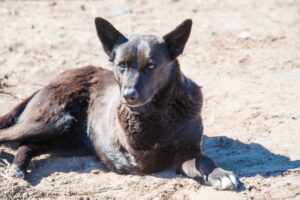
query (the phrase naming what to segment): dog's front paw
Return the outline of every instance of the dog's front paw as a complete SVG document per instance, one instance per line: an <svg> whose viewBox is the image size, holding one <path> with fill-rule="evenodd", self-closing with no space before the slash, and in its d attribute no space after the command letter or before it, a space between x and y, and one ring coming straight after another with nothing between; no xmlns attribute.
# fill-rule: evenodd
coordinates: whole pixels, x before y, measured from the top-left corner
<svg viewBox="0 0 300 200"><path fill-rule="evenodd" d="M14 164L10 164L5 160L7 162L3 162L7 165L6 166L5 170L1 173L0 174L3 177L7 179L14 178L23 179L25 178L25 174L23 170L22 170Z"/></svg>
<svg viewBox="0 0 300 200"><path fill-rule="evenodd" d="M236 190L239 188L240 184L239 180L238 179L233 172L224 170L220 168L215 168L208 176L208 183L214 188L218 190Z"/></svg>

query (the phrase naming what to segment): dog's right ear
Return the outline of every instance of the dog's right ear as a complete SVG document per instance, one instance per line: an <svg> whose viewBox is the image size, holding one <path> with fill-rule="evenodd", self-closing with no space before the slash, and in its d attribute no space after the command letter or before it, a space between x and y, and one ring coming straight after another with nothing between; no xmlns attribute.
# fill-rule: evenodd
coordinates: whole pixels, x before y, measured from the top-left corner
<svg viewBox="0 0 300 200"><path fill-rule="evenodd" d="M104 50L109 57L109 61L113 61L115 53L114 52L114 46L118 43L123 39L125 39L125 37L110 23L106 20L100 17L96 17L98 18L95 18L95 23L98 36L102 44Z"/></svg>

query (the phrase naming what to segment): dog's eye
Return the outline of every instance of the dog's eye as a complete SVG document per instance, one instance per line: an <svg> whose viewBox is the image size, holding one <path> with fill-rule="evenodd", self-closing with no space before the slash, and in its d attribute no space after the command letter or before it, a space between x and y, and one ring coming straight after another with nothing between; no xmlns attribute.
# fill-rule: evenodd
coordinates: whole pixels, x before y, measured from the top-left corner
<svg viewBox="0 0 300 200"><path fill-rule="evenodd" d="M123 69L128 67L128 64L126 63L120 63L117 65L121 68L123 68Z"/></svg>
<svg viewBox="0 0 300 200"><path fill-rule="evenodd" d="M155 68L155 65L151 63L150 63L146 65L146 67L149 71L150 70Z"/></svg>
<svg viewBox="0 0 300 200"><path fill-rule="evenodd" d="M152 64L148 66L149 69L153 69L155 66Z"/></svg>

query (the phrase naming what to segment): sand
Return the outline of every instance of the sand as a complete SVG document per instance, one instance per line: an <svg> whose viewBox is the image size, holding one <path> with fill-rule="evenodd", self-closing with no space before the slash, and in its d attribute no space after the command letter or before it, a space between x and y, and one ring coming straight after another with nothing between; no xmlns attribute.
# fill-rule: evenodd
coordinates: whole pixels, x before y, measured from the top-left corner
<svg viewBox="0 0 300 200"><path fill-rule="evenodd" d="M1 1L0 7L0 115L4 114L20 101L48 83L59 74L65 70L92 64L108 68L112 68L96 36L93 20L98 15L110 20L123 33L144 33L162 35L168 32L186 18L192 18L194 23L192 33L184 53L179 58L183 72L201 85L204 93L204 103L203 114L205 130L204 152L211 157L221 166L236 173L244 184L244 188L240 192L216 191L209 187L202 186L194 180L176 174L174 169L146 176L122 175L104 171L100 162L93 157L73 157L69 158L42 156L34 159L26 180L7 180L0 177L0 199L228 199L300 199L300 36L300 0L230 0L188 1L178 0L144 1L127 0L111 1ZM0 145L0 157L12 160L13 151Z"/></svg>

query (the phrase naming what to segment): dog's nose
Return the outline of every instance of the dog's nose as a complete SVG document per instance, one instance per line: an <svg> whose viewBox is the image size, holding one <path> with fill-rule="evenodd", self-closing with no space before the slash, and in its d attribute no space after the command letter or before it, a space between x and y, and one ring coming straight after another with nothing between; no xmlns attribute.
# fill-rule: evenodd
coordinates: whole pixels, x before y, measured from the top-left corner
<svg viewBox="0 0 300 200"><path fill-rule="evenodd" d="M125 89L123 93L123 96L126 102L129 103L133 103L137 100L138 96L138 94L136 90L132 89Z"/></svg>

